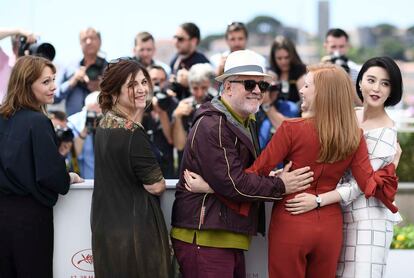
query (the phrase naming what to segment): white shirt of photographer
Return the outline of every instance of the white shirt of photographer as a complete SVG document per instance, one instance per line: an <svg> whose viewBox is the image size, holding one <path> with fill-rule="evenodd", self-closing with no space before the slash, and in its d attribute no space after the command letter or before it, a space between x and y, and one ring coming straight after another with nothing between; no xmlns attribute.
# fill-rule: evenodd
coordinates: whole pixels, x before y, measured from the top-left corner
<svg viewBox="0 0 414 278"><path fill-rule="evenodd" d="M88 134L84 142L81 154L78 157L79 166L82 177L86 179L94 179L94 156L93 135ZM85 106L81 111L72 115L68 117L68 127L72 129L75 137L78 137L80 133L81 133L85 126L87 115L87 111Z"/></svg>

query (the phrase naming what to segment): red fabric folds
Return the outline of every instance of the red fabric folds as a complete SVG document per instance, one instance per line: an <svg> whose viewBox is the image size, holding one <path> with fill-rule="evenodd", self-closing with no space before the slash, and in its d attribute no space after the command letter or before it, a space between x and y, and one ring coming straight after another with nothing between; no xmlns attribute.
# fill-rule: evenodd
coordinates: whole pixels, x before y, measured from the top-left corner
<svg viewBox="0 0 414 278"><path fill-rule="evenodd" d="M398 186L398 178L395 174L395 165L392 163L385 167L376 171L372 179L367 182L364 192L366 198L373 197L373 196L382 201L384 205L388 208L394 213L398 212L398 208L393 204L397 190Z"/></svg>
<svg viewBox="0 0 414 278"><path fill-rule="evenodd" d="M241 203L229 200L222 196L216 193L217 194L215 194L218 199L228 207L237 213L245 217L247 217L249 214L251 203L249 202L241 202Z"/></svg>

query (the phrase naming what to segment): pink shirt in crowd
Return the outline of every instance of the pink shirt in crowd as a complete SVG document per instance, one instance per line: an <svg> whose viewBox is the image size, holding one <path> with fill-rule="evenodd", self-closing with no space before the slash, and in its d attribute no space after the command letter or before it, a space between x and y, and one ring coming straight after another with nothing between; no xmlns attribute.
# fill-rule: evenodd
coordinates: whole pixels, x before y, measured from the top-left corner
<svg viewBox="0 0 414 278"><path fill-rule="evenodd" d="M0 48L0 102L1 104L6 94L7 90L8 81L10 76L12 67L10 64L11 60L9 56Z"/></svg>

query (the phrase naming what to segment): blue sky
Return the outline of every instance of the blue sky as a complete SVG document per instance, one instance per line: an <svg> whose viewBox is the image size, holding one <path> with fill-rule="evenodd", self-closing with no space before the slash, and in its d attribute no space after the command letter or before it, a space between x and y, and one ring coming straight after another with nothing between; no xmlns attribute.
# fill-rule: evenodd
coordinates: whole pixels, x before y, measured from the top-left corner
<svg viewBox="0 0 414 278"><path fill-rule="evenodd" d="M109 59L120 56L130 55L134 36L137 32L145 30L150 31L156 39L171 38L179 24L186 21L195 22L200 28L203 36L214 33L223 32L227 23L234 21L248 21L259 15L267 15L275 17L285 25L302 28L311 33L317 33L317 0L256 0L252 1L240 0L166 0L162 1L154 0L119 0L115 1L89 0L0 0L0 27L23 27L41 35L42 40L53 43L57 49L56 62L68 61L76 59L81 55L78 38L79 31L89 26L95 27L101 31L103 39L102 50L107 53ZM331 20L329 25L349 30L354 29L358 26L372 26L376 24L385 22L393 24L401 28L406 28L414 25L414 11L410 0L330 0ZM0 46L9 51L11 42L7 39L0 42Z"/></svg>

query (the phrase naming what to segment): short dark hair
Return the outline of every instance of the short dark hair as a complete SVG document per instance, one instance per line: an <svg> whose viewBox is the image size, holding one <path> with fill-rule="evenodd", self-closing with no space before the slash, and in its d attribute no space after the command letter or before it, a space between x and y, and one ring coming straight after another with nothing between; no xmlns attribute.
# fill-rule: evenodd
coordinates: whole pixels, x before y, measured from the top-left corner
<svg viewBox="0 0 414 278"><path fill-rule="evenodd" d="M125 83L129 76L131 76L131 80L134 80L137 74L142 71L145 77L149 83L150 92L151 94L153 89L150 77L147 70L139 63L133 59L129 60L118 59L120 61L112 63L110 62L106 68L102 78L102 82L100 83L101 93L99 94L98 101L101 108L104 113L108 111L112 110L114 103L115 98L119 97L121 90L122 85Z"/></svg>
<svg viewBox="0 0 414 278"><path fill-rule="evenodd" d="M153 69L160 70L164 73L165 77L168 78L168 75L166 71L162 66L158 65L154 65L156 64L152 65L151 65L147 67L147 70L148 72Z"/></svg>
<svg viewBox="0 0 414 278"><path fill-rule="evenodd" d="M348 35L343 29L337 28L332 28L331 30L330 28L326 34L325 38L327 38L329 36L335 37L336 38L345 37L347 42L349 40L349 36Z"/></svg>
<svg viewBox="0 0 414 278"><path fill-rule="evenodd" d="M52 110L48 111L48 114L54 118L56 119L64 122L67 121L67 114L65 112L58 110Z"/></svg>
<svg viewBox="0 0 414 278"><path fill-rule="evenodd" d="M238 31L242 31L245 35L246 38L248 38L248 31L244 23L240 22L231 22L227 27L225 34L225 38L227 39L229 33Z"/></svg>
<svg viewBox="0 0 414 278"><path fill-rule="evenodd" d="M364 63L358 75L356 82L356 90L358 95L361 100L363 100L362 93L359 84L362 80L363 76L368 69L372 67L380 67L384 69L388 73L390 81L391 87L390 95L387 99L384 104L385 107L390 106L396 105L401 100L403 91L402 77L401 72L398 66L391 57L375 57L368 60Z"/></svg>
<svg viewBox="0 0 414 278"><path fill-rule="evenodd" d="M195 38L196 38L199 43L201 37L200 32L200 31L197 25L191 22L187 22L180 25L181 28L186 32L190 39Z"/></svg>
<svg viewBox="0 0 414 278"><path fill-rule="evenodd" d="M150 40L154 41L154 37L148 32L144 31L145 32L140 32L136 35L134 40L135 46L139 43L137 42L145 42Z"/></svg>

